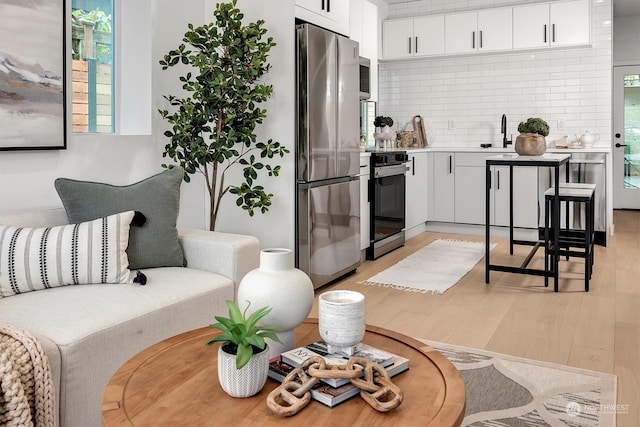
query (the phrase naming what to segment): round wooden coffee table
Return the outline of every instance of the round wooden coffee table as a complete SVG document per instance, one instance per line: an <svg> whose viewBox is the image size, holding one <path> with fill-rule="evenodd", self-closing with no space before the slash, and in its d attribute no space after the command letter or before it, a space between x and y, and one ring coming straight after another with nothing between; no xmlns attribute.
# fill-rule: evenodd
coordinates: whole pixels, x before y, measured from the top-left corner
<svg viewBox="0 0 640 427"><path fill-rule="evenodd" d="M257 396L245 399L229 397L220 387L217 377L217 344L211 348L205 347L205 343L219 332L209 327L202 328L175 336L150 347L132 358L117 371L106 386L102 402L102 421L104 426L253 426L320 425L372 426L383 425L413 426L417 425L440 426L459 426L463 420L465 407L465 390L463 381L458 371L442 354L417 340L382 328L368 326L363 342L410 359L409 370L395 376L392 381L404 392L404 400L398 408L388 413L378 413L357 395L332 409L313 400L300 413L288 418L277 417L266 405L267 394L279 384L269 378L264 388ZM309 319L296 329L296 344L303 345L320 339L316 319Z"/></svg>

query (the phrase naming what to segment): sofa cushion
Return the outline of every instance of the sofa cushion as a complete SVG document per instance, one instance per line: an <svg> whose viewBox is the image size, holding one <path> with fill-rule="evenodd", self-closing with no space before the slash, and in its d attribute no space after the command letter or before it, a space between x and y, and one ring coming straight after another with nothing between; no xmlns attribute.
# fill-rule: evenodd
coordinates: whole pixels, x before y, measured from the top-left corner
<svg viewBox="0 0 640 427"><path fill-rule="evenodd" d="M59 178L55 180L55 186L66 211L70 223L87 221L127 210L141 211L147 219L143 226L132 229L127 252L131 269L184 265L184 257L178 241L178 234L176 226L179 211L180 187L184 173L182 168L175 167L131 185L117 186L101 183Z"/></svg>
<svg viewBox="0 0 640 427"><path fill-rule="evenodd" d="M6 226L0 225L0 296L5 297L31 291L67 285L98 283L126 283L132 281L126 250L128 244L130 224L134 216L133 210L87 222L43 228L23 228L10 225Z"/></svg>

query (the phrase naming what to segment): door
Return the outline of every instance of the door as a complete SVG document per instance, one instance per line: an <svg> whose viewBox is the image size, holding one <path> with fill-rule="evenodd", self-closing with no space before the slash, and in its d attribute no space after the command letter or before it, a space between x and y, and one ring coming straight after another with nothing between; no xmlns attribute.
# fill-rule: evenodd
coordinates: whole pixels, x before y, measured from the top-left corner
<svg viewBox="0 0 640 427"><path fill-rule="evenodd" d="M336 36L332 33L310 25L306 25L298 30L298 114L299 118L298 167L298 179L304 181L313 181L332 178L336 177L336 140L337 116L336 112L337 98L337 47Z"/></svg>
<svg viewBox="0 0 640 427"><path fill-rule="evenodd" d="M414 39L414 51L416 56L436 55L440 55L444 54L444 15L428 16L413 19Z"/></svg>
<svg viewBox="0 0 640 427"><path fill-rule="evenodd" d="M513 48L518 49L544 47L549 45L549 4L537 4L533 5L517 6L513 8Z"/></svg>
<svg viewBox="0 0 640 427"><path fill-rule="evenodd" d="M386 20L383 23L383 55L384 59L393 59L411 57L414 51L413 30L413 18L406 18L408 19Z"/></svg>
<svg viewBox="0 0 640 427"><path fill-rule="evenodd" d="M446 15L445 20L445 53L450 54L469 53L477 51L477 12L462 13Z"/></svg>
<svg viewBox="0 0 640 427"><path fill-rule="evenodd" d="M590 41L590 31L591 27L590 12L590 5L589 0L577 0L565 2L550 3L550 42L551 46L559 46L588 44Z"/></svg>
<svg viewBox="0 0 640 427"><path fill-rule="evenodd" d="M512 49L512 8L502 8L496 9L482 10L478 12L478 39L477 41L479 50L484 52L500 50Z"/></svg>
<svg viewBox="0 0 640 427"><path fill-rule="evenodd" d="M422 152L420 153L413 153L409 155L409 165L410 169L406 175L406 217L405 221L407 230L428 221L428 193L427 188L429 180L428 165L428 152Z"/></svg>
<svg viewBox="0 0 640 427"><path fill-rule="evenodd" d="M334 279L356 267L360 261L360 184L358 179L326 185L314 186L299 186L299 231L298 246L299 268L309 275L316 288Z"/></svg>
<svg viewBox="0 0 640 427"><path fill-rule="evenodd" d="M621 209L640 209L640 66L620 66L614 68L614 90L613 144L613 162L614 208Z"/></svg>
<svg viewBox="0 0 640 427"><path fill-rule="evenodd" d="M360 135L359 64L359 54L358 43L344 37L337 36L338 53L337 72L337 105L334 113L337 117L337 131L336 152L337 160L336 173L337 177L358 175L360 167Z"/></svg>
<svg viewBox="0 0 640 427"><path fill-rule="evenodd" d="M429 207L431 214L429 220L447 222L454 222L454 205L455 201L454 196L455 189L454 160L454 153L433 153L433 169L432 180L430 180L432 193L432 199Z"/></svg>

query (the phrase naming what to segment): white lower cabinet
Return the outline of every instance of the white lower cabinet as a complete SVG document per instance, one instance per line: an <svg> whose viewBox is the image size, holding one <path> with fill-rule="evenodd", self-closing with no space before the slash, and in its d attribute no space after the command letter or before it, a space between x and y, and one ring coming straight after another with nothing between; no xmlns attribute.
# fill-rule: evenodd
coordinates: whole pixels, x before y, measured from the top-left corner
<svg viewBox="0 0 640 427"><path fill-rule="evenodd" d="M429 170L428 159L429 157L427 152L421 152L419 153L409 153L409 161L408 165L410 169L406 174L406 188L405 205L406 209L405 218L406 230L426 222L428 218L428 196Z"/></svg>
<svg viewBox="0 0 640 427"><path fill-rule="evenodd" d="M429 221L453 222L463 224L482 225L486 224L486 153L434 153L432 181L433 185ZM513 181L514 185L513 198L514 211L513 215L514 227L521 228L537 228L539 212L538 201L538 170L534 167L513 167ZM490 224L498 226L509 226L509 167L500 166L490 169Z"/></svg>
<svg viewBox="0 0 640 427"><path fill-rule="evenodd" d="M431 171L431 197L429 203L429 214L428 219L431 221L450 222L454 222L454 206L455 200L454 196L455 186L455 177L454 173L455 161L454 153L437 152L430 155L429 168Z"/></svg>

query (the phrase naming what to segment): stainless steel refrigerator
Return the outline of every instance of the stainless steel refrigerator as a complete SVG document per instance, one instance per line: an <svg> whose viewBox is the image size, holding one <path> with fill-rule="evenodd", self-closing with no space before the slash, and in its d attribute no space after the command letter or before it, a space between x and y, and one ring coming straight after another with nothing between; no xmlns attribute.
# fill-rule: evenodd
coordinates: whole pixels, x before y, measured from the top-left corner
<svg viewBox="0 0 640 427"><path fill-rule="evenodd" d="M297 100L296 153L297 157L296 238L296 265L310 276L315 289L355 269L360 263L360 209L359 168L359 62L358 43L310 24L296 26L297 60Z"/></svg>

